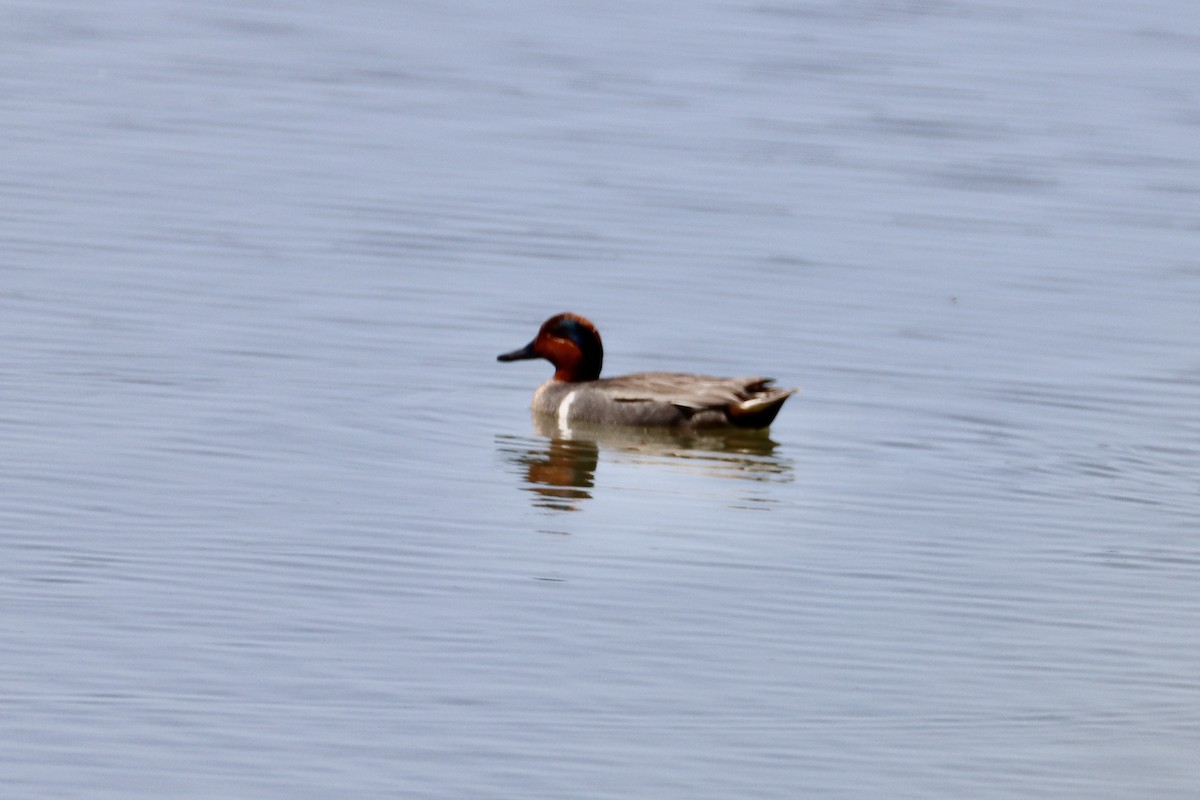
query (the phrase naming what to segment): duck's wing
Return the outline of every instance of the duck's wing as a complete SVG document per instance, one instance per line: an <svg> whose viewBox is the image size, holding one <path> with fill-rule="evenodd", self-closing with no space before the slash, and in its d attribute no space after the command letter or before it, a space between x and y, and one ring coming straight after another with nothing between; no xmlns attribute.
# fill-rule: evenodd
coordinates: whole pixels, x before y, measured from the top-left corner
<svg viewBox="0 0 1200 800"><path fill-rule="evenodd" d="M760 397L772 397L785 391L770 386L772 379L760 377L742 377L730 378L682 373L639 373L601 380L605 394L619 402L647 401L668 403L681 408L696 410L722 408Z"/></svg>

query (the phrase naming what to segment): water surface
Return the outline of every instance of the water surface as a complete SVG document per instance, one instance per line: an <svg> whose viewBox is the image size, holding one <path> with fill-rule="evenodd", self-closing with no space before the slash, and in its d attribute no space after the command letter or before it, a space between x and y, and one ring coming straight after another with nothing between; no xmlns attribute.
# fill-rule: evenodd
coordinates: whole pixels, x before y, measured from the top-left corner
<svg viewBox="0 0 1200 800"><path fill-rule="evenodd" d="M1200 739L1200 544L1200 260L1200 30L1190 4L1106 2L696 4L186 4L124 1L101 8L60 1L0 11L0 97L8 163L0 190L0 643L0 778L13 796L330 798L1195 797ZM556 432L530 420L527 403L548 365L494 363L564 309L588 315L603 331L610 374L649 369L768 375L804 387L760 438Z"/></svg>

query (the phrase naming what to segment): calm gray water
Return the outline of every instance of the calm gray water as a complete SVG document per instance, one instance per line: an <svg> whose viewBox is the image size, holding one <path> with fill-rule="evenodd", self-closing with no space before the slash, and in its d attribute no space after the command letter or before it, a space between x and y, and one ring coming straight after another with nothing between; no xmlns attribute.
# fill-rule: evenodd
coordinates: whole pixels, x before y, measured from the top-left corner
<svg viewBox="0 0 1200 800"><path fill-rule="evenodd" d="M5 797L172 798L1195 798L1200 785L1200 23L1193 0L723 3L38 2L0 8L0 446L0 783ZM650 368L765 375L803 386L766 437L561 436L530 421L527 402L549 365L494 362L563 309L589 315L604 332L609 374Z"/></svg>

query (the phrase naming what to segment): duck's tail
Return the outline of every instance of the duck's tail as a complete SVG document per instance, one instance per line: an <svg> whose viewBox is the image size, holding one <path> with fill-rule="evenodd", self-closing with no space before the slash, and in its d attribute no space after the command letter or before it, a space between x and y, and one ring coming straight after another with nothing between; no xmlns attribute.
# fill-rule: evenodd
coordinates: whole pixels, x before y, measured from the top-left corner
<svg viewBox="0 0 1200 800"><path fill-rule="evenodd" d="M775 418L783 404L789 397L799 391L799 387L784 390L775 388L763 387L761 391L749 398L729 404L726 408L726 413L731 424L737 427L757 429L769 426Z"/></svg>

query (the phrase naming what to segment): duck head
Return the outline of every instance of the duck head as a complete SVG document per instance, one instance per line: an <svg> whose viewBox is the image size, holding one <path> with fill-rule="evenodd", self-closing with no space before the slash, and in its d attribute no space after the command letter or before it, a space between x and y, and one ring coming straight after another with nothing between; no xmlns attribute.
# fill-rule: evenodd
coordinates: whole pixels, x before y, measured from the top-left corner
<svg viewBox="0 0 1200 800"><path fill-rule="evenodd" d="M554 380L572 382L598 380L602 366L603 350L600 337L594 325L583 317L569 313L562 313L550 318L542 325L535 338L526 347L498 356L496 360L504 362L527 359L544 358L555 366Z"/></svg>

